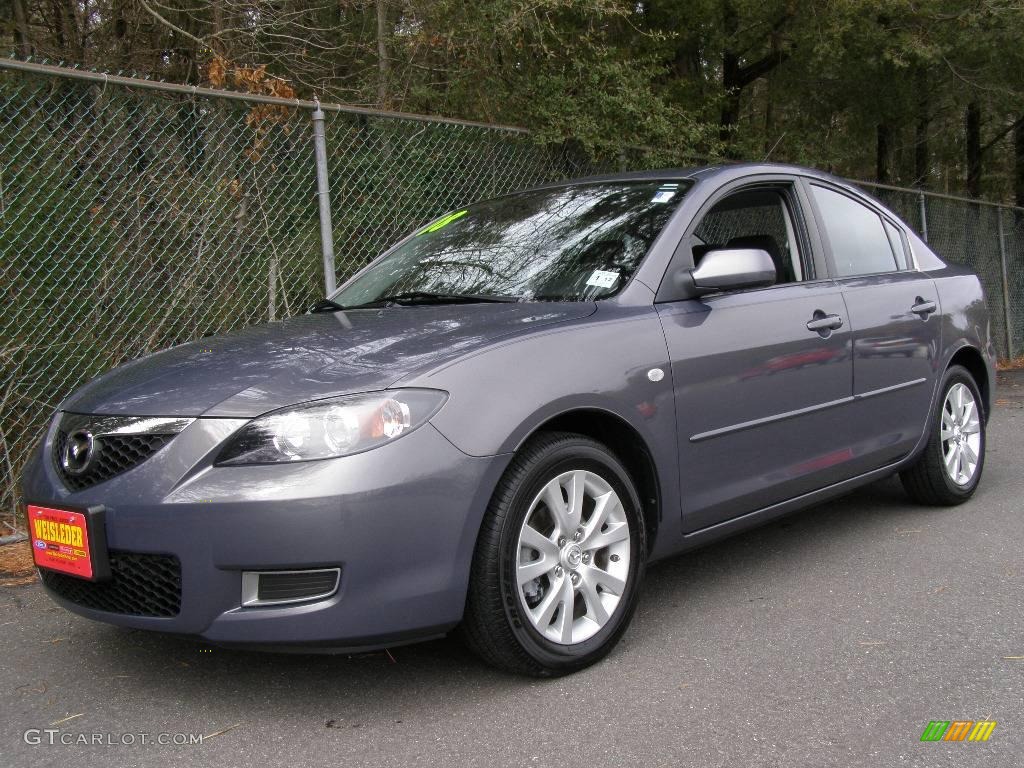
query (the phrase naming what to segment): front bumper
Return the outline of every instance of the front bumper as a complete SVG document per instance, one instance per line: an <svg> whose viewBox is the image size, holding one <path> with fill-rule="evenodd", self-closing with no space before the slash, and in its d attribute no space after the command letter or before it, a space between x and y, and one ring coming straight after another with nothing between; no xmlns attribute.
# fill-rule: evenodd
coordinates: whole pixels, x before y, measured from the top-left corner
<svg viewBox="0 0 1024 768"><path fill-rule="evenodd" d="M200 636L215 643L261 646L320 646L333 649L367 648L444 633L461 619L477 532L491 492L508 457L470 457L460 452L429 424L390 444L358 455L314 462L242 467L214 467L211 461L223 439L245 422L232 419L198 419L166 446L137 467L96 486L72 494L64 488L51 461L53 430L31 459L23 477L24 495L30 501L106 506L107 549L118 552L174 555L181 563L180 613L172 617L139 616L95 610L49 594L67 609L89 618L129 627ZM276 606L242 607L242 571L266 571L339 566L342 575L338 591L328 599Z"/></svg>

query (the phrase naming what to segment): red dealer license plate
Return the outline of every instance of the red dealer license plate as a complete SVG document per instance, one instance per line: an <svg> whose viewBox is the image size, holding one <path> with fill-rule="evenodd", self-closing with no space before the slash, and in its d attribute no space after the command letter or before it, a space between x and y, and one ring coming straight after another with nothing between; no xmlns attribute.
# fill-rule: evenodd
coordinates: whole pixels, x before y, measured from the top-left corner
<svg viewBox="0 0 1024 768"><path fill-rule="evenodd" d="M27 514L34 559L36 566L89 580L96 580L106 575L107 567L104 534L102 527L102 509L98 508L80 511L27 504Z"/></svg>

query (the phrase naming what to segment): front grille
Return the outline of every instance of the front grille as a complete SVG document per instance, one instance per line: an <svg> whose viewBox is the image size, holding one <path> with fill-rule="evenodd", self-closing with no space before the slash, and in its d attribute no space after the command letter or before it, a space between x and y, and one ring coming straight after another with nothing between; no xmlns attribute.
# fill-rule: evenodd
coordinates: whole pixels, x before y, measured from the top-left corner
<svg viewBox="0 0 1024 768"><path fill-rule="evenodd" d="M68 413L63 413L53 443L53 463L64 485L71 491L79 491L108 480L139 465L161 449L193 420L187 419L132 417L91 416ZM91 455L80 472L69 472L64 463L70 435L84 442L86 436L92 440Z"/></svg>
<svg viewBox="0 0 1024 768"><path fill-rule="evenodd" d="M64 469L61 459L66 448L68 436L66 432L60 431L55 441L55 462L62 480L69 490L78 491L105 481L140 464L165 445L174 435L158 434L136 435L112 435L95 438L93 450L97 452L97 457L84 473L74 476Z"/></svg>
<svg viewBox="0 0 1024 768"><path fill-rule="evenodd" d="M167 555L109 552L111 579L98 582L92 582L45 569L40 569L41 578L45 586L62 598L78 605L96 610L128 615L154 617L171 617L179 614L181 599L181 568L179 558Z"/></svg>

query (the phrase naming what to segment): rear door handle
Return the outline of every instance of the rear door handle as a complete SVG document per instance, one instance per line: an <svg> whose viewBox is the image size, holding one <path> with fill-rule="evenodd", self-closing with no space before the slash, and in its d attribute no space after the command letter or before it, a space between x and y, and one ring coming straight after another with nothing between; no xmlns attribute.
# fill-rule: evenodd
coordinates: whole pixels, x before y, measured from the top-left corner
<svg viewBox="0 0 1024 768"><path fill-rule="evenodd" d="M840 316L833 314L827 315L820 310L816 310L811 320L806 323L806 327L811 331L818 332L829 331L838 329L843 326L843 321Z"/></svg>
<svg viewBox="0 0 1024 768"><path fill-rule="evenodd" d="M918 315L923 319L928 315L936 311L937 307L936 302L929 300L925 300L921 297L916 297L915 303L911 308L911 312Z"/></svg>

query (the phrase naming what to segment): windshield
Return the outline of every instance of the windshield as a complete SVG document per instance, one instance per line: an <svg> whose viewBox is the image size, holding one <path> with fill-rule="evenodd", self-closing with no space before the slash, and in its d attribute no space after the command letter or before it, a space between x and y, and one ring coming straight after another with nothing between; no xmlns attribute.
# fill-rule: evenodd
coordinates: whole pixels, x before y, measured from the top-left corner
<svg viewBox="0 0 1024 768"><path fill-rule="evenodd" d="M688 189L689 181L617 181L573 185L519 193L458 209L432 222L379 262L331 296L332 302L347 307L386 301L391 297L407 298L431 295L441 298L574 301L602 299L615 294L626 284Z"/></svg>

